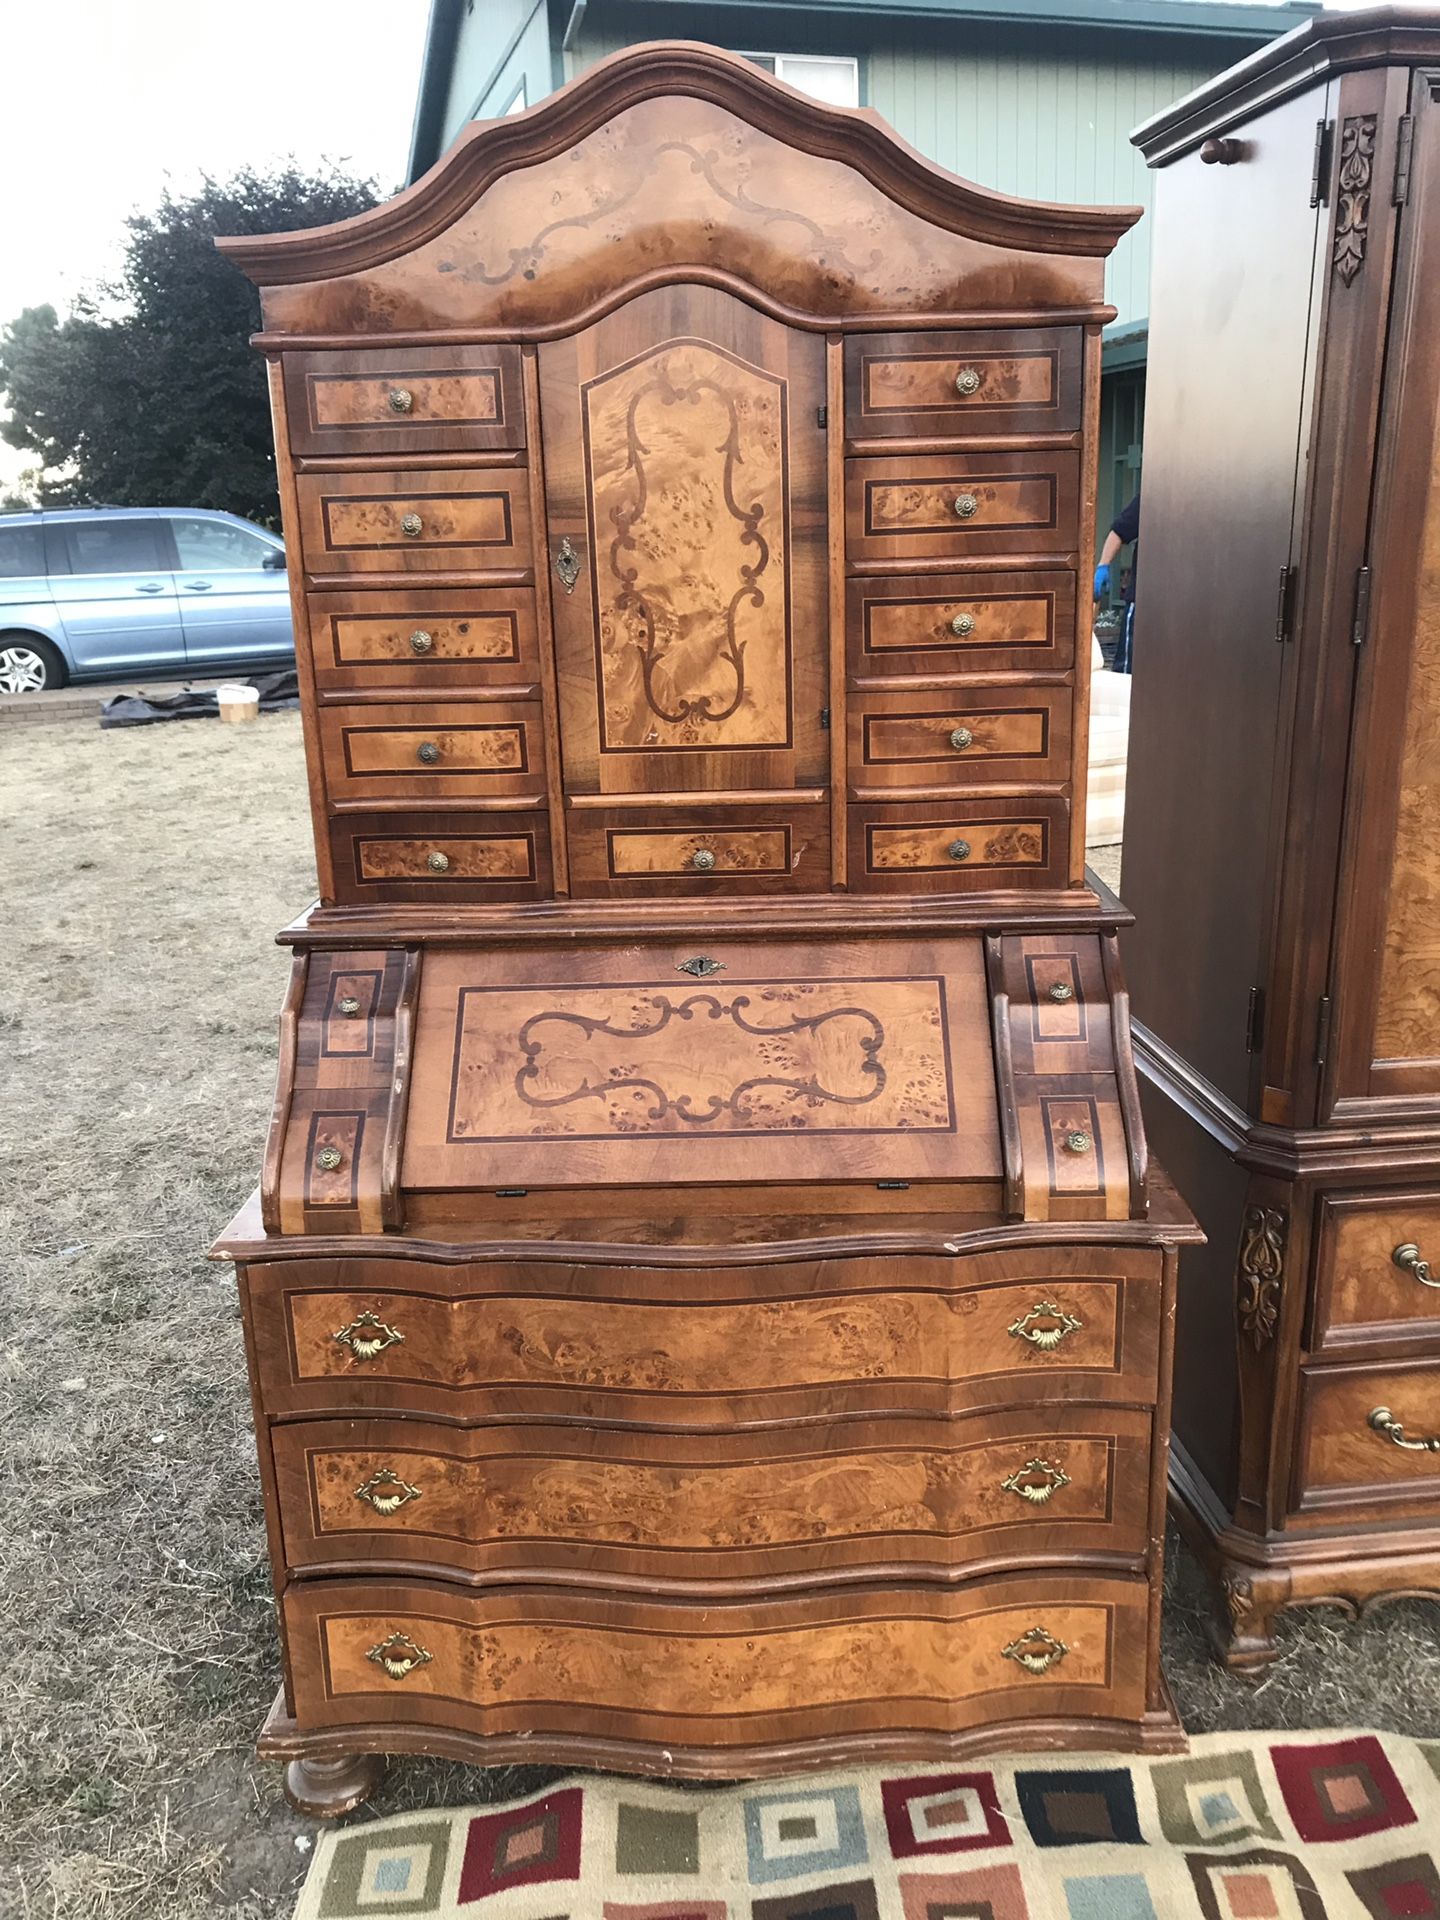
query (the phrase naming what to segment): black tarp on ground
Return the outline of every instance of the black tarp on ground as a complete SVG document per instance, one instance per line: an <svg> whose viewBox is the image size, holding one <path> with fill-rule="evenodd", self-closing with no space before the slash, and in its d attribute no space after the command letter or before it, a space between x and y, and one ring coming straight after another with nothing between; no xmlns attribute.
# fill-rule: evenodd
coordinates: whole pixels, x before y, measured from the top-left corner
<svg viewBox="0 0 1440 1920"><path fill-rule="evenodd" d="M136 726L166 721L219 716L217 691L184 689L178 694L152 697L139 692L116 695L104 703L100 716L100 727ZM297 674L293 668L270 673L238 677L226 684L254 686L259 694L259 711L263 713L293 708L299 705Z"/></svg>

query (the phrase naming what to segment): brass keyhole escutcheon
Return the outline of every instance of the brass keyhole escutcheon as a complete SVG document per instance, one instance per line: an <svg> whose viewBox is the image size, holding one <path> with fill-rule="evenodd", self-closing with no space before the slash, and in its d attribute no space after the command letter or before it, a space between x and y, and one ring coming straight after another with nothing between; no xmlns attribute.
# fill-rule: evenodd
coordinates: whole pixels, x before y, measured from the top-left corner
<svg viewBox="0 0 1440 1920"><path fill-rule="evenodd" d="M400 523L401 532L408 538L414 538L419 537L423 530L423 519L418 513L410 512L402 516Z"/></svg>
<svg viewBox="0 0 1440 1920"><path fill-rule="evenodd" d="M968 613L960 613L951 618L950 629L955 636L963 638L969 635L974 629L976 624L974 616Z"/></svg>
<svg viewBox="0 0 1440 1920"><path fill-rule="evenodd" d="M433 637L427 630L414 630L409 637L409 644L413 652L418 655L423 655L429 653L433 646Z"/></svg>
<svg viewBox="0 0 1440 1920"><path fill-rule="evenodd" d="M409 389L402 388L392 388L389 392L387 397L389 406L392 412L403 415L411 412L413 404L413 396Z"/></svg>
<svg viewBox="0 0 1440 1920"><path fill-rule="evenodd" d="M949 743L954 750L963 751L967 749L973 744L974 736L970 729L962 725L955 728L949 735Z"/></svg>
<svg viewBox="0 0 1440 1920"><path fill-rule="evenodd" d="M1058 1003L1067 1003L1074 997L1072 985L1063 981L1055 981L1047 991L1051 1000Z"/></svg>
<svg viewBox="0 0 1440 1920"><path fill-rule="evenodd" d="M970 843L963 839L956 839L950 843L947 849L948 858L956 862L962 862L968 859L972 850Z"/></svg>
<svg viewBox="0 0 1440 1920"><path fill-rule="evenodd" d="M1090 1133L1078 1129L1067 1133L1064 1144L1067 1151L1075 1155L1084 1155L1090 1152L1093 1144Z"/></svg>
<svg viewBox="0 0 1440 1920"><path fill-rule="evenodd" d="M691 860L691 865L695 870L706 872L713 870L716 862L714 853L706 848L699 848L694 851Z"/></svg>
<svg viewBox="0 0 1440 1920"><path fill-rule="evenodd" d="M338 1169L343 1165L344 1155L338 1147L326 1146L319 1149L315 1157L315 1164L321 1171L330 1172Z"/></svg>
<svg viewBox="0 0 1440 1920"><path fill-rule="evenodd" d="M440 749L435 743L426 741L420 744L417 750L417 759L423 764L432 765L438 762L440 758Z"/></svg>
<svg viewBox="0 0 1440 1920"><path fill-rule="evenodd" d="M449 857L441 851L436 850L430 852L427 856L427 865L430 870L437 873L443 873L448 871L451 863Z"/></svg>
<svg viewBox="0 0 1440 1920"><path fill-rule="evenodd" d="M567 595L573 593L580 571L580 558L570 538L566 536L561 539L555 562L555 570Z"/></svg>
<svg viewBox="0 0 1440 1920"><path fill-rule="evenodd" d="M358 1017L360 1010L360 1001L353 997L345 997L338 1000L338 1011L342 1016L352 1019Z"/></svg>
<svg viewBox="0 0 1440 1920"><path fill-rule="evenodd" d="M978 512L979 503L978 496L969 492L959 494L954 501L954 510L957 516L963 519L971 518Z"/></svg>

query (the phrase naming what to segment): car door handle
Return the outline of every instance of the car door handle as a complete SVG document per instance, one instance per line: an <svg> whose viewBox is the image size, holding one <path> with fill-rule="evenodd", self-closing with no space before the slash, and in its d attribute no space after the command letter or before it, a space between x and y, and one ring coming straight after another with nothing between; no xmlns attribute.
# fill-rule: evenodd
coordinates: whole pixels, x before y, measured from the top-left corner
<svg viewBox="0 0 1440 1920"><path fill-rule="evenodd" d="M148 594L157 594L166 591L162 583L144 583L137 586L136 591Z"/></svg>
<svg viewBox="0 0 1440 1920"><path fill-rule="evenodd" d="M186 581L182 583L188 591L210 591L212 583L205 581Z"/></svg>

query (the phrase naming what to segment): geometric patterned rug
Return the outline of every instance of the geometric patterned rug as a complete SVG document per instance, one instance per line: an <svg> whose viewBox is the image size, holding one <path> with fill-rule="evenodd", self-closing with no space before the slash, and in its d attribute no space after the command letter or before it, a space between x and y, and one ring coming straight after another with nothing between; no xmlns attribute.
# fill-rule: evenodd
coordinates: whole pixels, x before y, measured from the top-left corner
<svg viewBox="0 0 1440 1920"><path fill-rule="evenodd" d="M1220 1734L1195 1738L1189 1756L1149 1759L1097 1754L1034 1755L946 1769L865 1768L715 1789L682 1789L611 1776L578 1776L507 1806L410 1814L322 1834L295 1920L381 1920L381 1915L474 1920L1366 1920L1440 1920L1440 1744L1360 1732L1286 1735Z"/></svg>

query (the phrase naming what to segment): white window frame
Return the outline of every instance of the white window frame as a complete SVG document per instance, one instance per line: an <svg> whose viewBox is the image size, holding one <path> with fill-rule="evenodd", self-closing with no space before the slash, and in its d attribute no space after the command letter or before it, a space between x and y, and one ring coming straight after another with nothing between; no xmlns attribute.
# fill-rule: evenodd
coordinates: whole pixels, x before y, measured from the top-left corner
<svg viewBox="0 0 1440 1920"><path fill-rule="evenodd" d="M859 57L834 54L808 53L777 53L762 49L741 50L741 57L755 61L769 63L777 78L805 93L810 92L790 69L801 68L808 62L824 62L833 66L846 66L852 77L851 98L839 104L831 101L825 103L853 106L860 105Z"/></svg>

